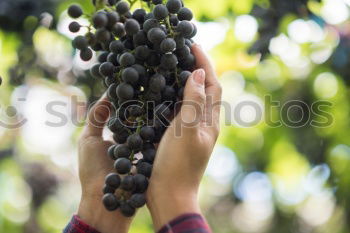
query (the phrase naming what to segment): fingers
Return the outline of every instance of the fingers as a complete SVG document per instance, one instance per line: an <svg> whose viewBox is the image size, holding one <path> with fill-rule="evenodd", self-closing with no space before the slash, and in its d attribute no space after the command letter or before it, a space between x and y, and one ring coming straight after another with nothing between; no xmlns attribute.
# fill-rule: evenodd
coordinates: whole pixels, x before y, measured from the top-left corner
<svg viewBox="0 0 350 233"><path fill-rule="evenodd" d="M109 117L111 109L111 105L106 95L103 95L99 101L90 109L87 118L87 124L84 129L83 136L83 137L96 136L102 136L103 129Z"/></svg>
<svg viewBox="0 0 350 233"><path fill-rule="evenodd" d="M221 101L222 89L220 84L217 79L215 71L208 57L198 44L192 47L192 51L196 58L197 67L202 68L206 71L206 90L205 88L206 96L206 107L205 118L204 120L208 126L208 129L212 130L213 135L217 135L219 131L219 120Z"/></svg>
<svg viewBox="0 0 350 233"><path fill-rule="evenodd" d="M217 82L216 76L215 74L215 70L209 58L199 45L195 44L194 44L191 49L192 49L192 53L195 55L196 59L196 67L204 69L207 75L206 84L208 87L208 84L213 84Z"/></svg>
<svg viewBox="0 0 350 233"><path fill-rule="evenodd" d="M204 69L206 73L206 94L212 96L214 102L220 101L221 99L221 88L219 83L213 66L210 61L208 57L205 53L200 46L196 44L192 46L192 53L195 55L196 59L197 67L200 68Z"/></svg>
<svg viewBox="0 0 350 233"><path fill-rule="evenodd" d="M199 69L194 71L187 81L184 93L184 97L182 107L180 112L178 116L178 120L181 120L182 125L184 124L188 127L194 127L199 124L202 119L206 101L205 86L205 81L206 77L204 69Z"/></svg>

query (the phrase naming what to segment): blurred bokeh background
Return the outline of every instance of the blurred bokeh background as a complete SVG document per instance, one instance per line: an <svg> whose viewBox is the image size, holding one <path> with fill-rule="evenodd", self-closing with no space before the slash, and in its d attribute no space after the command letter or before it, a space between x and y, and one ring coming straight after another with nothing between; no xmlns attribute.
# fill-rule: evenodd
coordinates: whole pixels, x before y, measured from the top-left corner
<svg viewBox="0 0 350 233"><path fill-rule="evenodd" d="M259 113L250 105L242 107L238 113L233 114L223 114L222 132L206 173L201 190L201 207L215 233L312 233L350 233L350 97L350 0L344 0L186 0L186 5L194 11L198 28L198 34L195 39L212 57L223 87L223 99L228 106L234 107L242 103L252 102L261 107L264 118L257 121ZM80 188L77 176L77 143L86 109L81 103L91 103L103 93L104 88L101 80L94 79L87 71L95 62L82 62L71 46L71 39L75 36L66 29L71 21L65 10L73 1L79 3L87 13L92 11L90 0L0 0L0 73L2 80L0 91L0 233L29 233L60 232L78 208ZM151 220L146 209L141 209L131 229L132 233L153 233ZM310 111L311 106L318 101L323 101L327 118ZM300 122L293 127L285 124L273 126L265 119L283 120L286 115L291 122ZM59 113L59 117L48 113L51 101L60 101L52 110ZM266 96L281 105L273 108L266 101ZM235 122L235 114L240 116L240 122L245 122L244 126ZM298 103L289 108L283 108L283 103ZM315 126L314 121L326 122L323 126ZM55 127L63 118L65 126Z"/></svg>

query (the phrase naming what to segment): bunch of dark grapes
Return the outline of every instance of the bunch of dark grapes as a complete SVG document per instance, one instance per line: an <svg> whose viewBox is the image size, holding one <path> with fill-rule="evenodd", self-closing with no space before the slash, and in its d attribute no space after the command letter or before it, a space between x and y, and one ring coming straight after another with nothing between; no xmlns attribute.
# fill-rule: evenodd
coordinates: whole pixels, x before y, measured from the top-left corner
<svg viewBox="0 0 350 233"><path fill-rule="evenodd" d="M38 208L50 195L54 194L58 186L59 181L55 174L53 173L43 165L39 163L34 163L32 164L26 164L24 168L25 174L25 179L31 188L33 195L33 207Z"/></svg>
<svg viewBox="0 0 350 233"><path fill-rule="evenodd" d="M159 143L169 123L169 119L176 109L176 102L182 100L185 84L195 65L195 56L191 53L192 39L196 34L197 29L191 21L193 17L192 11L184 6L182 0L170 0L166 1L158 0L139 0L131 1L131 5L137 1L148 8L141 8L131 12L129 2L116 0L109 0L107 5L95 6L102 9L96 11L89 20L92 25L81 25L75 21L69 25L69 31L78 33L82 27L87 27L90 31L84 36L77 36L73 41L73 47L79 50L81 59L85 61L91 60L95 50L98 62L91 69L91 74L98 79L103 79L107 89L107 95L114 107L112 116L108 123L108 127L113 133L114 140L117 144L109 148L108 155L114 162L115 172L108 175L105 180L103 203L108 211L113 211L119 209L123 215L128 217L133 216L137 208L144 206L146 202L145 195L152 172L152 168L156 153L155 145ZM73 18L86 17L79 5L71 5L68 10L69 16Z"/></svg>
<svg viewBox="0 0 350 233"><path fill-rule="evenodd" d="M251 14L258 19L260 23L258 33L259 31L259 39L250 47L249 52L253 54L260 53L263 60L269 53L269 45L271 40L278 34L278 30L282 21L284 17L288 15L293 14L299 17L306 18L313 18L320 19L308 9L308 1L315 1L320 2L320 0L296 0L292 1L288 0L269 0L269 8L262 7L259 5L255 5L252 10Z"/></svg>

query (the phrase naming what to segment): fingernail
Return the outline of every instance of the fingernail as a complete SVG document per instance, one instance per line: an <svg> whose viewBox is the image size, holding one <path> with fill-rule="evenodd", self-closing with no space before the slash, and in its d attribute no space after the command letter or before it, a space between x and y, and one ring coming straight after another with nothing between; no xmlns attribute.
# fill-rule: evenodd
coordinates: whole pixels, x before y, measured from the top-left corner
<svg viewBox="0 0 350 233"><path fill-rule="evenodd" d="M195 71L193 75L193 77L196 83L200 85L204 85L205 79L205 71L203 69L199 69Z"/></svg>
<svg viewBox="0 0 350 233"><path fill-rule="evenodd" d="M195 46L199 48L203 48L202 47L201 45L194 42L193 45L194 46Z"/></svg>

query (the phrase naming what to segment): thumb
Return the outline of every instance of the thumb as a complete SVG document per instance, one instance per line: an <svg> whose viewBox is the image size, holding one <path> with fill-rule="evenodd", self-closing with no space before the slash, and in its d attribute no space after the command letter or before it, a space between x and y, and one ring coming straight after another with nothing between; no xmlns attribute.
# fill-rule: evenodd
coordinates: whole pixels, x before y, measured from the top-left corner
<svg viewBox="0 0 350 233"><path fill-rule="evenodd" d="M184 92L184 97L181 109L179 116L181 123L188 127L193 127L198 126L202 119L205 106L206 99L205 88L205 81L206 75L204 69L199 69L194 71L187 81L186 86Z"/></svg>

